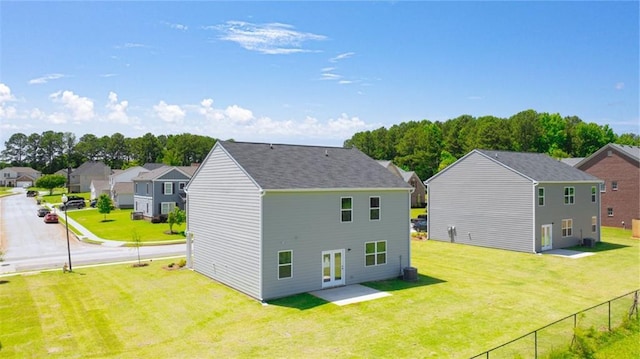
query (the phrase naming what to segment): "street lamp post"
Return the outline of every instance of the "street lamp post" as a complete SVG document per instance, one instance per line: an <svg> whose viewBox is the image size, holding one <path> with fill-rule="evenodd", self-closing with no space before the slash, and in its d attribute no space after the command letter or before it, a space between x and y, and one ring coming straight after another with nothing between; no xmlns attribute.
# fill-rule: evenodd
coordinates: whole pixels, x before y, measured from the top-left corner
<svg viewBox="0 0 640 359"><path fill-rule="evenodd" d="M69 267L69 272L72 272L72 267L70 251L69 235L68 220L67 212L67 208L66 203L67 205L68 197L64 194L63 194L61 199L64 207L65 217L66 236L67 242L68 255Z"/></svg>

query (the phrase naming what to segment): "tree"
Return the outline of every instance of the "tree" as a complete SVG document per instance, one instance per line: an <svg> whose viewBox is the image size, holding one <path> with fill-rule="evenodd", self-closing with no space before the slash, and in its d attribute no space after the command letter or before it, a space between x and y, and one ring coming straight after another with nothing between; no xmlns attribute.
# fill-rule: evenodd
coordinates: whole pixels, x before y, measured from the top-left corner
<svg viewBox="0 0 640 359"><path fill-rule="evenodd" d="M53 193L53 189L56 188L61 187L65 184L66 180L65 176L59 175L44 175L37 179L35 185L38 187L45 188L49 190L49 194L52 195Z"/></svg>
<svg viewBox="0 0 640 359"><path fill-rule="evenodd" d="M24 134L20 133L16 133L11 136L8 141L5 142L5 149L2 153L2 157L12 164L16 166L23 166L26 158L26 150L28 137Z"/></svg>
<svg viewBox="0 0 640 359"><path fill-rule="evenodd" d="M185 222L186 216L185 211L184 211L177 207L174 207L173 211L168 214L168 218L167 218L169 225L170 229L169 233L172 234L174 233L172 229L174 225L180 225Z"/></svg>
<svg viewBox="0 0 640 359"><path fill-rule="evenodd" d="M140 236L136 230L134 229L132 233L132 241L137 250L137 254L138 262L137 267L141 267L142 266L140 256L140 246L142 245L142 241Z"/></svg>
<svg viewBox="0 0 640 359"><path fill-rule="evenodd" d="M111 212L112 204L111 200L108 195L104 194L101 194L98 199L96 205L98 209L99 213L104 214L104 220L102 221L106 221L106 215L110 213Z"/></svg>

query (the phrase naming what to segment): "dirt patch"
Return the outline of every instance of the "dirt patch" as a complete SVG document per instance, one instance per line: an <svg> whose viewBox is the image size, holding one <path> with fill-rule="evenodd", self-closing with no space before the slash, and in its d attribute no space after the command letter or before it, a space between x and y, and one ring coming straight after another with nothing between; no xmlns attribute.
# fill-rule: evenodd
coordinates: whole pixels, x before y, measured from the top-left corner
<svg viewBox="0 0 640 359"><path fill-rule="evenodd" d="M135 268L140 267L145 267L149 265L149 263L136 263L131 266Z"/></svg>
<svg viewBox="0 0 640 359"><path fill-rule="evenodd" d="M162 268L169 271L176 270L178 270L182 268L184 268L175 263L171 263L171 264L162 267Z"/></svg>
<svg viewBox="0 0 640 359"><path fill-rule="evenodd" d="M422 234L412 235L411 238L413 240L420 241L424 241L428 240L428 237L426 233Z"/></svg>

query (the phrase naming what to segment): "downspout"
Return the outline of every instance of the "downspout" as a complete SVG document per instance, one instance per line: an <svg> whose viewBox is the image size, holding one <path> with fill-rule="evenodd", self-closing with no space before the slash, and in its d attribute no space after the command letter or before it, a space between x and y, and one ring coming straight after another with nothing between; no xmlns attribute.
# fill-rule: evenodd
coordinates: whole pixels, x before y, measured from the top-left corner
<svg viewBox="0 0 640 359"><path fill-rule="evenodd" d="M185 214L187 221L186 232L185 230L186 238L186 265L188 269L193 269L193 258L192 251L193 233L189 229L189 195L186 185L184 189L186 195Z"/></svg>
<svg viewBox="0 0 640 359"><path fill-rule="evenodd" d="M411 233L410 229L406 226L408 233L408 250L407 267L411 267ZM410 220L411 218L411 196L415 190L414 186L409 190L408 197L409 206L408 210L409 214L408 216ZM400 272L402 276L402 272L403 274L402 266L401 261L402 263L402 256L400 256L400 266L401 264Z"/></svg>
<svg viewBox="0 0 640 359"><path fill-rule="evenodd" d="M537 253L536 250L536 230L537 226L536 215L537 193L537 188L539 184L538 182L534 181L533 183L532 190L533 188L532 209L533 220L532 223L532 253ZM546 197L546 192L545 195Z"/></svg>
<svg viewBox="0 0 640 359"><path fill-rule="evenodd" d="M259 292L260 300L264 305L265 301L264 299L263 284L263 269L262 271L264 253L263 252L263 215L264 211L263 204L263 199L266 194L263 188L259 190L260 205L260 209L259 226L258 230L260 239L259 244L260 248L259 249L260 256L259 257Z"/></svg>

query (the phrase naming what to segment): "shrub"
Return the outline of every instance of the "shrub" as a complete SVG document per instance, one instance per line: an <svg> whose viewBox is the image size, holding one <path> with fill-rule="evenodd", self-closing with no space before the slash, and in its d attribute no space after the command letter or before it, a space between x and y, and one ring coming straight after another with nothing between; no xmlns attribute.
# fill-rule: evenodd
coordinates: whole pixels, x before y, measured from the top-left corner
<svg viewBox="0 0 640 359"><path fill-rule="evenodd" d="M183 267L186 265L186 259L182 258L184 259L182 259L178 262L178 266L182 268Z"/></svg>

